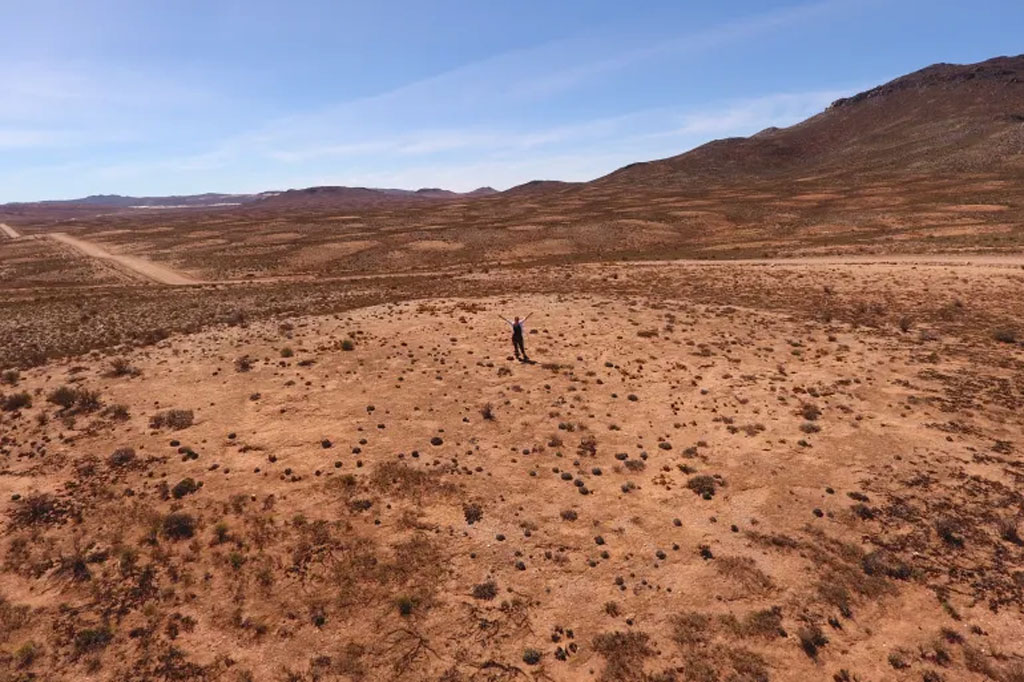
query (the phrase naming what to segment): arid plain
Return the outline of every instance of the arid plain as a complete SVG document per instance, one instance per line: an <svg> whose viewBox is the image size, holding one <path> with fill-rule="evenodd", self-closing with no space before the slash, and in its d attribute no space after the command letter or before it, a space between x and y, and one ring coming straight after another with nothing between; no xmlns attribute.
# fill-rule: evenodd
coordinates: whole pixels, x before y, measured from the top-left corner
<svg viewBox="0 0 1024 682"><path fill-rule="evenodd" d="M0 679L9 680L822 680L1024 680L1024 325L1024 177L1010 119L1000 119L991 136L971 142L991 157L945 155L948 164L840 172L800 157L795 171L768 176L739 173L714 149L630 168L586 184L537 183L492 195L400 199L371 205L350 203L341 189L292 194L235 207L152 210L45 205L0 209L0 246ZM907 107L905 85L828 110L821 118L758 139L815 139L806 126L847 126L854 107ZM920 71L910 90L984 88L1024 69L1020 57L961 80L962 71ZM504 317L527 315L528 364L513 359ZM1018 89L990 101L1024 102Z"/></svg>

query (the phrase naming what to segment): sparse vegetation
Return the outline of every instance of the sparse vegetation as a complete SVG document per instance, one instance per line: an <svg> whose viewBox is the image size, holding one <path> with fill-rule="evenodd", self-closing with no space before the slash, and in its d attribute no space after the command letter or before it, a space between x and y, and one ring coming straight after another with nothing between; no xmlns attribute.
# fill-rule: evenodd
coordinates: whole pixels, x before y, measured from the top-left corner
<svg viewBox="0 0 1024 682"><path fill-rule="evenodd" d="M63 385L50 393L47 398L48 402L59 406L64 412L92 412L98 409L101 405L98 392L79 387L72 387Z"/></svg>
<svg viewBox="0 0 1024 682"><path fill-rule="evenodd" d="M705 499L711 499L714 495L717 487L717 483L713 476L707 475L698 475L690 478L687 482L687 488L688 488Z"/></svg>
<svg viewBox="0 0 1024 682"><path fill-rule="evenodd" d="M992 338L999 342L1010 344L1016 343L1017 339L1017 330L1012 327L1000 327L992 331Z"/></svg>
<svg viewBox="0 0 1024 682"><path fill-rule="evenodd" d="M111 360L108 376L115 377L134 377L141 375L141 370L134 366L125 358L118 357Z"/></svg>
<svg viewBox="0 0 1024 682"><path fill-rule="evenodd" d="M497 595L497 584L493 581L486 581L486 582L475 585L472 591L472 595L475 599L482 600L493 600Z"/></svg>
<svg viewBox="0 0 1024 682"><path fill-rule="evenodd" d="M18 392L6 396L0 395L0 406L4 412L11 412L32 407L32 398L30 394L26 392Z"/></svg>
<svg viewBox="0 0 1024 682"><path fill-rule="evenodd" d="M192 426L194 418L193 410L173 409L154 414L150 419L149 426L154 429L168 428L172 430L181 430Z"/></svg>
<svg viewBox="0 0 1024 682"><path fill-rule="evenodd" d="M162 524L162 532L165 537L172 540L182 540L192 538L195 533L197 523L195 518L191 514L180 512L171 513L164 517Z"/></svg>
<svg viewBox="0 0 1024 682"><path fill-rule="evenodd" d="M108 458L108 464L114 468L120 468L129 466L135 462L136 456L135 450L130 447L123 447L115 450Z"/></svg>

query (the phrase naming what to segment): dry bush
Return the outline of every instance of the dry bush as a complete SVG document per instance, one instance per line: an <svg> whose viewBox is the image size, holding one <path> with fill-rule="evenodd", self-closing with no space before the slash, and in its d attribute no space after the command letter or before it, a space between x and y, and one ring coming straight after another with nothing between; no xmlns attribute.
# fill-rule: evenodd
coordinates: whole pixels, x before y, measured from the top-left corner
<svg viewBox="0 0 1024 682"><path fill-rule="evenodd" d="M424 471L416 469L402 463L391 461L378 465L371 476L371 484L379 489L389 491L394 494L419 499L429 496L442 496L451 495L457 492L457 488L453 483L440 480L442 473L437 471Z"/></svg>
<svg viewBox="0 0 1024 682"><path fill-rule="evenodd" d="M688 488L705 499L711 499L714 495L717 486L715 478L709 475L698 475L689 479L687 483Z"/></svg>
<svg viewBox="0 0 1024 682"><path fill-rule="evenodd" d="M483 515L483 509L479 504L475 503L464 504L463 507L464 516L468 526L482 519Z"/></svg>
<svg viewBox="0 0 1024 682"><path fill-rule="evenodd" d="M1012 327L1000 327L992 331L992 338L997 341L1012 344L1017 342L1017 330Z"/></svg>
<svg viewBox="0 0 1024 682"><path fill-rule="evenodd" d="M47 398L48 402L59 406L63 411L71 413L76 412L91 412L97 410L101 405L98 392L79 387L73 387L62 385L50 393Z"/></svg>
<svg viewBox="0 0 1024 682"><path fill-rule="evenodd" d="M32 399L30 394L26 392L20 392L4 396L0 394L0 407L4 411L11 412L31 407L32 403Z"/></svg>
<svg viewBox="0 0 1024 682"><path fill-rule="evenodd" d="M71 512L69 505L52 494L36 492L28 495L16 501L10 514L11 519L14 524L20 526L51 525L62 522Z"/></svg>
<svg viewBox="0 0 1024 682"><path fill-rule="evenodd" d="M487 581L483 583L475 585L472 591L472 595L475 599L484 600L493 600L497 595L497 584L493 581Z"/></svg>
<svg viewBox="0 0 1024 682"><path fill-rule="evenodd" d="M782 625L782 611L780 607L776 606L769 609L758 610L748 613L738 625L738 633L744 636L771 639L783 636L784 631Z"/></svg>
<svg viewBox="0 0 1024 682"><path fill-rule="evenodd" d="M110 368L106 376L113 377L123 377L128 376L133 377L141 375L141 370L134 366L125 358L121 357L111 359Z"/></svg>
<svg viewBox="0 0 1024 682"><path fill-rule="evenodd" d="M106 648L113 638L113 633L111 629L107 624L92 628L87 628L80 630L75 634L73 642L74 650L74 655L77 657Z"/></svg>
<svg viewBox="0 0 1024 682"><path fill-rule="evenodd" d="M762 594L774 590L774 584L771 578L758 568L755 561L749 557L733 556L735 557L720 557L714 561L714 566L721 575L736 582L749 592L755 594Z"/></svg>
<svg viewBox="0 0 1024 682"><path fill-rule="evenodd" d="M682 647L691 647L709 642L713 634L713 625L709 616L694 611L673 616L671 620L673 641Z"/></svg>
<svg viewBox="0 0 1024 682"><path fill-rule="evenodd" d="M195 518L189 514L180 512L176 512L167 515L163 520L161 526L161 530L164 536L172 540L180 540L192 538L195 533L197 523Z"/></svg>
<svg viewBox="0 0 1024 682"><path fill-rule="evenodd" d="M1017 519L1005 517L997 520L997 529L1001 538L1006 541L1019 545L1024 544L1019 532L1019 524Z"/></svg>
<svg viewBox="0 0 1024 682"><path fill-rule="evenodd" d="M150 419L149 424L150 428L159 429L165 427L174 430L179 430L187 428L193 424L194 418L194 414L192 410L173 409L154 414Z"/></svg>
<svg viewBox="0 0 1024 682"><path fill-rule="evenodd" d="M114 468L120 468L127 467L134 463L136 458L136 454L133 448L127 447L123 447L115 450L108 458L108 465Z"/></svg>
<svg viewBox="0 0 1024 682"><path fill-rule="evenodd" d="M202 483L196 481L190 477L188 477L178 482L171 490L171 494L174 499L180 499L195 492L202 487Z"/></svg>
<svg viewBox="0 0 1024 682"><path fill-rule="evenodd" d="M939 537L948 544L955 547L962 547L964 543L964 539L960 533L961 531L960 524L956 519L949 517L941 517L935 521L935 529Z"/></svg>
<svg viewBox="0 0 1024 682"><path fill-rule="evenodd" d="M649 634L642 632L617 632L604 633L595 637L592 643L594 650L605 658L606 664L600 679L605 681L642 680L644 661L656 654L651 647Z"/></svg>
<svg viewBox="0 0 1024 682"><path fill-rule="evenodd" d="M797 635L802 650L812 659L816 659L819 649L827 645L829 640L819 626L815 624L809 623L798 630Z"/></svg>
<svg viewBox="0 0 1024 682"><path fill-rule="evenodd" d="M103 409L102 415L118 421L124 421L128 419L130 415L128 407L123 404L112 404Z"/></svg>
<svg viewBox="0 0 1024 682"><path fill-rule="evenodd" d="M802 405L800 413L803 418L808 421L816 421L821 415L821 411L819 407L812 403L806 403Z"/></svg>
<svg viewBox="0 0 1024 682"><path fill-rule="evenodd" d="M872 576L879 575L901 580L908 580L912 575L912 568L894 554L885 550L876 550L865 555L862 561L862 566L865 573Z"/></svg>

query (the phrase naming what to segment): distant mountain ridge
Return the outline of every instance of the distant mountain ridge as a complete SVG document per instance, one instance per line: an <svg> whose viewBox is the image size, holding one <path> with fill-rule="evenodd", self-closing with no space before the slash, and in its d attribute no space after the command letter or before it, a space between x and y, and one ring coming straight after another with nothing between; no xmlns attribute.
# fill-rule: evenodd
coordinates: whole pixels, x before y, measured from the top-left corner
<svg viewBox="0 0 1024 682"><path fill-rule="evenodd" d="M71 200L0 205L8 216L43 207L79 214L97 208L173 208L230 206L301 209L373 208L497 196L513 200L524 197L539 198L552 193L600 193L741 185L759 181L791 181L826 177L855 183L870 177L894 178L996 171L1016 177L1024 176L1024 56L998 57L974 64L934 64L852 96L839 99L818 114L787 128L767 128L752 136L718 139L676 156L630 164L589 182L532 180L499 193L488 186L461 194L440 188L406 189L324 186L249 194L210 193L186 196L148 197L97 195Z"/></svg>
<svg viewBox="0 0 1024 682"><path fill-rule="evenodd" d="M721 185L763 179L799 178L809 176L858 176L978 172L1002 169L1015 173L1024 171L1024 55L996 58L970 65L935 64L856 95L838 100L822 112L786 129L768 128L752 136L714 140L682 154L658 160L631 164L586 184L606 189L637 184L663 186L702 184Z"/></svg>
<svg viewBox="0 0 1024 682"><path fill-rule="evenodd" d="M240 193L207 193L192 195L146 196L139 197L114 194L94 195L74 199L31 202L11 202L0 206L9 209L34 207L51 208L113 208L117 209L140 208L193 208L238 206L262 202L272 206L286 203L303 204L320 203L356 206L373 205L405 200L430 199L443 199L465 197L481 197L499 193L491 187L483 187L464 193L460 193L440 188L423 188L415 190L334 186L317 186L306 188L264 192L252 194Z"/></svg>

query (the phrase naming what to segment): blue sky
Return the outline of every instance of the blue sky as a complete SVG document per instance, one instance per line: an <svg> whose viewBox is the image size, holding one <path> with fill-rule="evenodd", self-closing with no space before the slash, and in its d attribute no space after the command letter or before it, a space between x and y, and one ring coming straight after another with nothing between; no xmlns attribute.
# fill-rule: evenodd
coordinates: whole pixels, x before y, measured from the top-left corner
<svg viewBox="0 0 1024 682"><path fill-rule="evenodd" d="M634 161L671 156L709 140L794 123L822 110L830 101L935 62L973 62L997 55L1024 53L1024 3L1019 0L813 0L808 2L732 1L483 0L270 2L261 0L0 0L0 195L0 202L116 193L141 195L256 191L325 184L401 187L441 186L463 191L487 184L502 189L532 179L587 180Z"/></svg>

